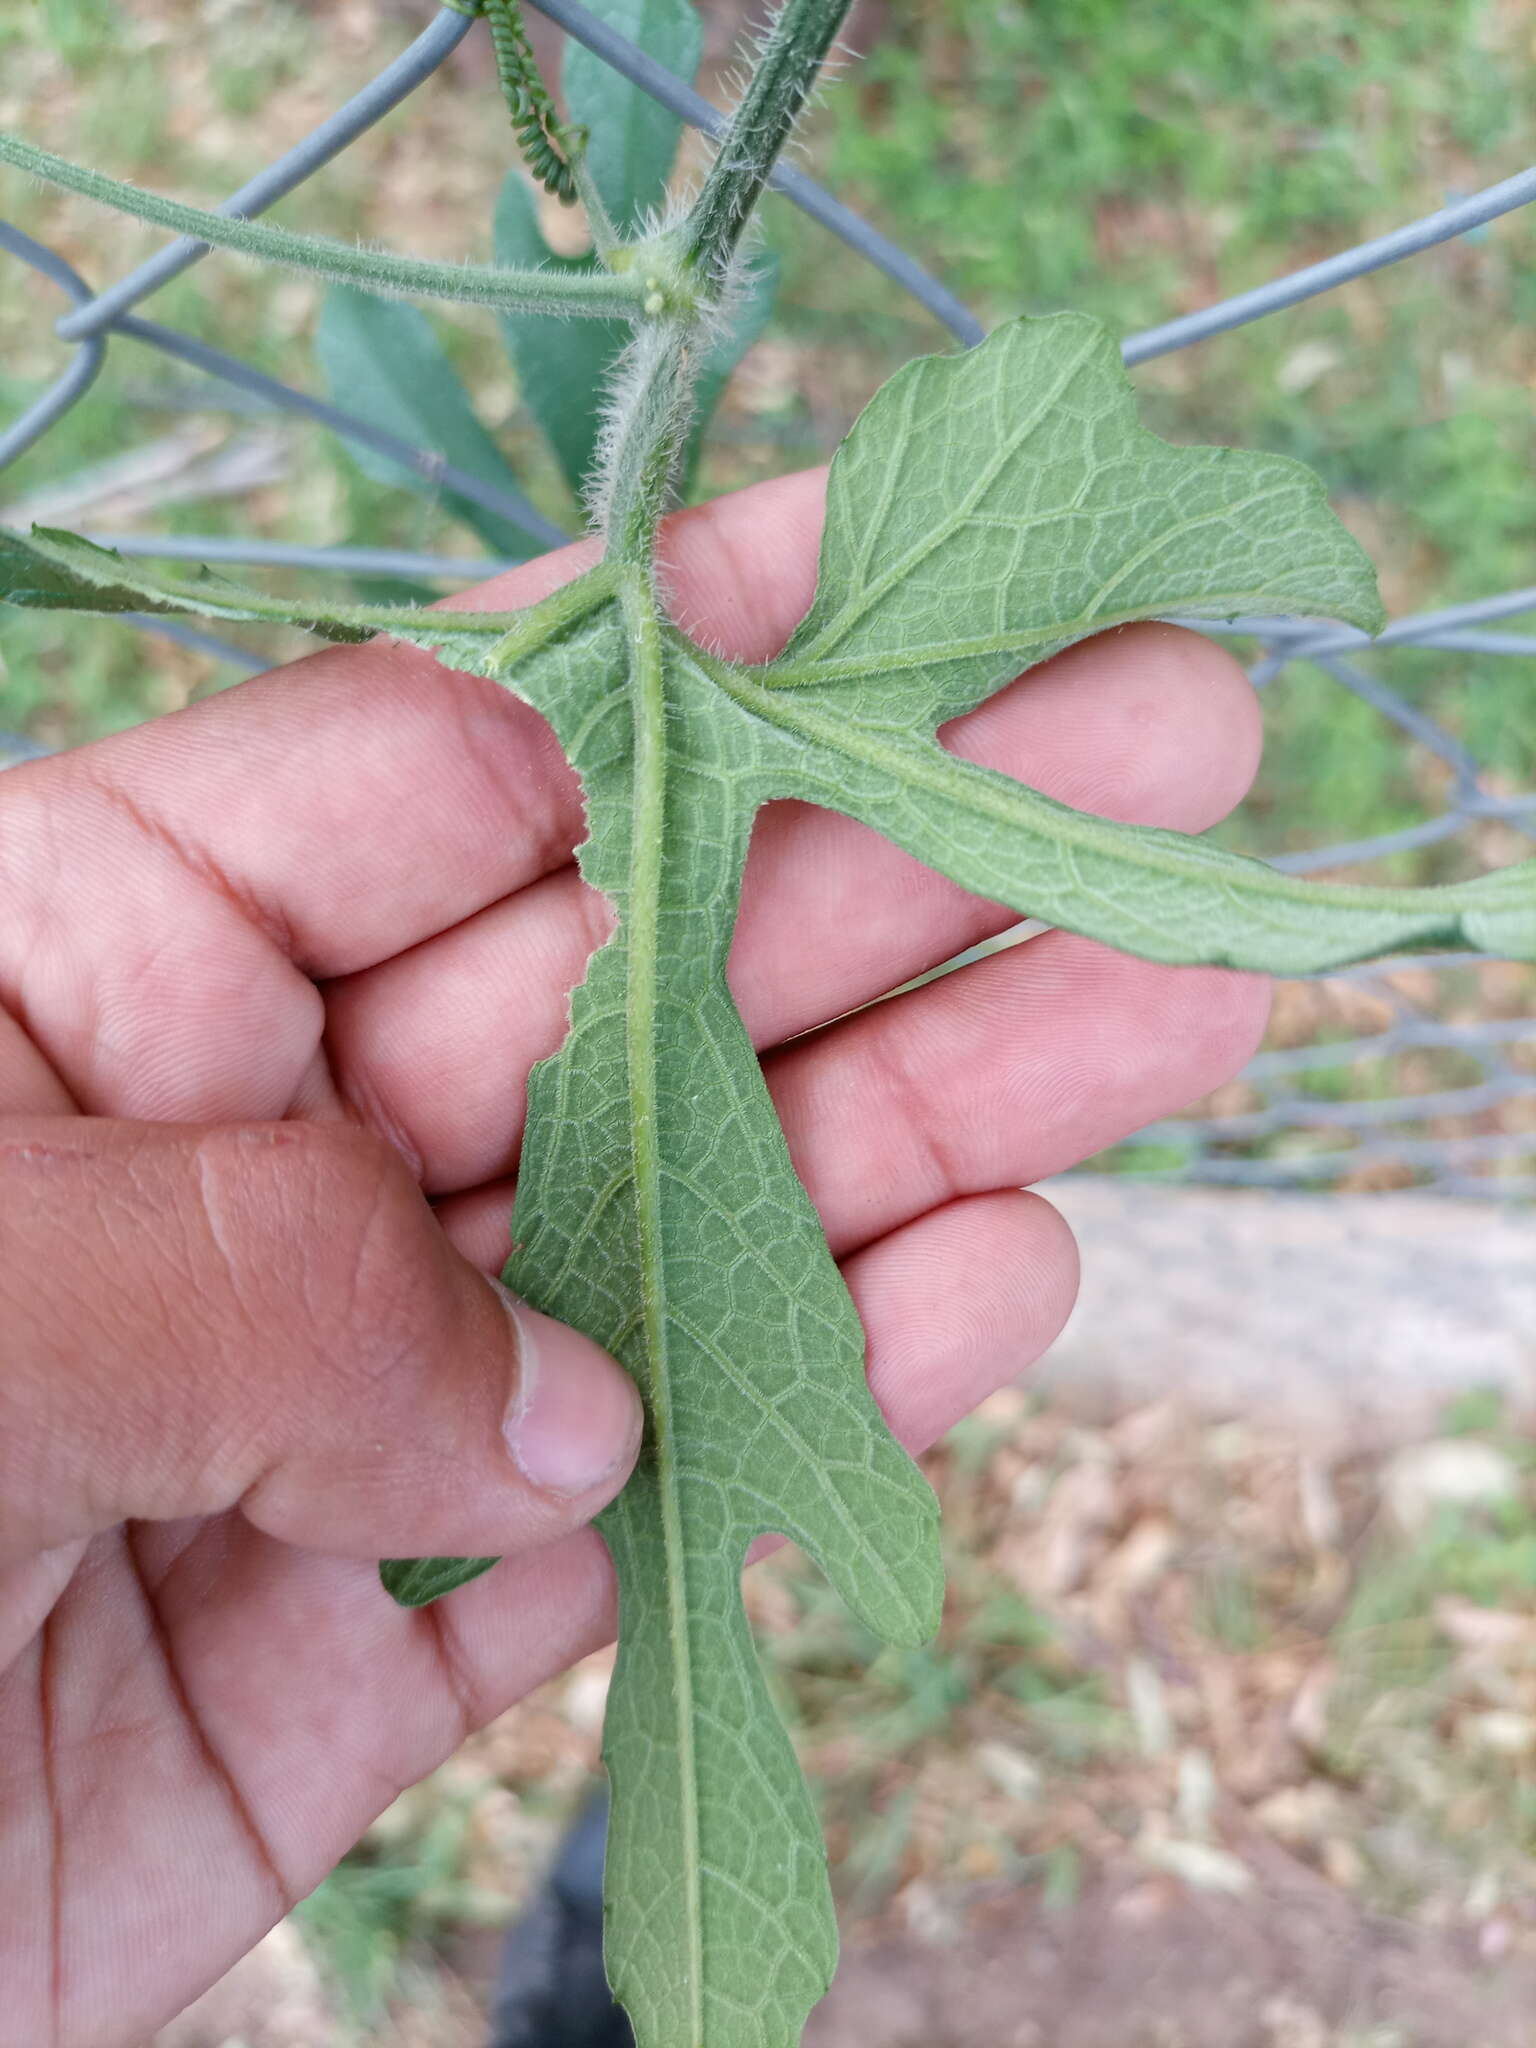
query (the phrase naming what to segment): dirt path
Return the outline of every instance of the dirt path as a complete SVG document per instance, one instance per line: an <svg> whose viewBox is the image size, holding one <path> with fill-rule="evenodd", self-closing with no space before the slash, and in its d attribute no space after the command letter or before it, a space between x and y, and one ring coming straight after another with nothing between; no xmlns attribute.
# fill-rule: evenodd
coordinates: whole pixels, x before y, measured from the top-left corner
<svg viewBox="0 0 1536 2048"><path fill-rule="evenodd" d="M1498 1388L1514 1413L1536 1412L1536 1212L1415 1194L1309 1195L1155 1187L1083 1175L1060 1179L1043 1190L1070 1220L1083 1248L1083 1283L1079 1306L1035 1384L1084 1412L1118 1413L1170 1394L1202 1413L1274 1417L1316 1429L1319 1453L1371 1448L1424 1434L1448 1398L1473 1387Z"/></svg>
<svg viewBox="0 0 1536 2048"><path fill-rule="evenodd" d="M1273 1857L1260 1887L1243 1899L1187 1890L1166 1879L1101 1886L1069 1910L1052 1912L1035 1893L1015 1893L978 1912L964 1939L946 1947L913 1943L849 1953L832 1992L813 2017L804 2048L1529 2048L1536 2025L1536 1960L1491 1960L1464 1934L1417 1928L1366 1913L1315 1875Z"/></svg>

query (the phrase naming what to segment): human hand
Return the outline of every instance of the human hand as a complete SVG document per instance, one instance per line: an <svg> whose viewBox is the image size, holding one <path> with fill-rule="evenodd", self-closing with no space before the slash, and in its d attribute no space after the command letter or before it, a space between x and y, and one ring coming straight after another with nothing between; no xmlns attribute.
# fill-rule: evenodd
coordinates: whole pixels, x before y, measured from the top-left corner
<svg viewBox="0 0 1536 2048"><path fill-rule="evenodd" d="M571 862L582 829L578 785L540 719L504 692L393 644L326 650L167 720L6 776L0 790L6 905L0 925L0 1757L0 2044L103 2048L135 2040L198 1993L325 1873L380 1809L504 1706L605 1638L614 1623L607 1552L585 1522L621 1483L636 1445L633 1390L587 1340L523 1311L538 1370L484 1279L503 1264L528 1068L560 1043L568 993L609 921ZM1071 1236L1044 1200L1018 1191L1213 1087L1247 1057L1266 1015L1263 983L1219 972L1151 967L1057 932L854 1017L847 1012L1010 922L849 820L783 803L758 821L731 977L808 1189L866 1325L872 1386L898 1435L916 1449L1039 1354L1062 1325L1076 1285ZM1058 657L945 731L948 745L1081 807L1132 821L1202 830L1242 797L1258 753L1258 713L1240 670L1209 642L1168 627L1109 633ZM811 599L823 479L801 475L674 519L665 543L679 617L740 658L768 657ZM435 1608L399 1611L378 1586L377 1555L502 1552L509 1560ZM584 543L455 601L498 610L532 602L592 560Z"/></svg>

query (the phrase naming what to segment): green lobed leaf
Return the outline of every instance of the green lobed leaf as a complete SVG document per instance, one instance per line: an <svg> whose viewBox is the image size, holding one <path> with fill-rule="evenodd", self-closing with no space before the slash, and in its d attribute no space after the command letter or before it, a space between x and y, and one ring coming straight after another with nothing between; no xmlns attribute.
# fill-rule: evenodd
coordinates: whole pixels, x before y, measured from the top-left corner
<svg viewBox="0 0 1536 2048"><path fill-rule="evenodd" d="M332 285L325 296L315 336L316 351L333 399L364 419L433 452L484 483L522 495L517 477L477 414L428 318L415 307L344 285ZM367 476L436 498L498 555L520 561L536 550L527 532L515 522L362 445L348 441L348 451Z"/></svg>
<svg viewBox="0 0 1536 2048"><path fill-rule="evenodd" d="M781 792L853 815L971 892L1141 957L1172 964L1208 964L1284 974L1305 974L1413 946L1469 946L1514 958L1536 958L1536 862L1528 860L1452 887L1398 888L1308 882L1180 833L1109 822L1072 809L993 771L956 759L933 742L850 718L840 692L776 691L706 659L705 664L747 713L778 731L785 743Z"/></svg>
<svg viewBox="0 0 1536 2048"><path fill-rule="evenodd" d="M1121 622L1172 613L1224 619L1246 612L1319 614L1377 632L1384 617L1368 557L1331 513L1317 476L1292 459L1215 447L1176 448L1141 427L1116 343L1100 322L1080 314L1010 320L967 354L921 358L898 371L873 398L832 464L817 590L811 609L766 678L779 686L880 681L879 704L888 723L929 726L977 703L1025 664Z"/></svg>
<svg viewBox="0 0 1536 2048"><path fill-rule="evenodd" d="M635 230L664 206L682 125L680 119L573 38L567 41L561 80L570 117L589 131L586 161L608 213L621 234ZM590 11L681 79L693 80L702 50L702 23L691 0L589 0Z"/></svg>
<svg viewBox="0 0 1536 2048"><path fill-rule="evenodd" d="M636 1372L652 1421L638 1474L601 1522L618 1566L623 1631L604 1748L615 1794L609 1849L608 1968L643 2042L792 2042L829 1976L836 1952L820 1835L790 1748L771 1707L739 1600L739 1575L752 1538L773 1529L802 1544L871 1629L891 1641L919 1642L936 1626L942 1589L932 1494L882 1427L863 1375L863 1333L790 1159L725 975L741 863L764 788L752 733L720 717L717 691L667 652L653 620L629 626L628 688L594 702L592 636L571 652L561 688L523 668L514 683L550 720L582 776L593 830L580 855L584 876L616 905L620 926L574 997L567 1045L533 1075L507 1284L599 1338Z"/></svg>
<svg viewBox="0 0 1536 2048"><path fill-rule="evenodd" d="M790 1535L819 1563L863 1621L888 1641L918 1643L936 1626L942 1590L933 1495L884 1429L865 1382L862 1330L788 1152L724 973L751 821L770 791L753 723L732 716L709 675L672 655L643 584L631 589L627 627L604 608L509 672L488 649L484 661L550 721L582 777L592 833L578 853L584 877L616 906L619 926L573 997L566 1045L533 1073L506 1282L533 1304L587 1331L630 1367L645 1396L651 1426L635 1477L600 1522L620 1576L621 1646L609 1699L605 1755L615 1794L608 1849L609 1973L645 2044L792 2043L831 1975L836 1942L820 1832L789 1744L772 1708L740 1602L739 1578L750 1541L768 1529Z"/></svg>
<svg viewBox="0 0 1536 2048"><path fill-rule="evenodd" d="M569 619L583 617L611 595L611 580L604 569L592 570L531 610L501 613L386 605L316 605L314 601L277 598L247 588L202 568L190 579L160 574L78 535L35 526L27 536L0 528L0 601L31 609L58 609L107 614L144 612L292 625L336 642L363 642L381 633L437 653L448 667L505 680L508 667L523 650L537 649Z"/></svg>
<svg viewBox="0 0 1536 2048"><path fill-rule="evenodd" d="M330 639L351 642L366 640L379 628L376 617L370 624L327 605L322 611L297 602L269 598L224 580L203 567L194 578L168 579L72 533L34 526L29 538L0 528L0 599L24 608L117 613L184 613L235 621L271 621L300 626Z"/></svg>
<svg viewBox="0 0 1536 2048"><path fill-rule="evenodd" d="M860 817L970 889L1155 958L1295 969L1448 938L1536 959L1536 862L1442 890L1355 889L1304 883L1180 835L1105 824L943 752L934 730L1045 653L1131 617L1287 609L1375 623L1371 572L1305 472L1273 457L1168 448L1135 425L1117 351L1093 324L1065 316L1010 324L968 355L910 365L871 403L834 462L817 599L783 658L756 670L722 662L661 621L642 571L608 566L514 619L402 611L379 622L455 666L502 680L549 719L582 779L589 817L581 871L616 907L617 927L573 997L567 1042L532 1075L507 1282L615 1351L640 1381L650 1424L637 1475L601 1521L619 1570L621 1639L605 1738L615 1797L608 1863L609 1968L643 2048L791 2048L834 1960L832 1918L815 1818L766 1693L740 1605L738 1574L752 1538L777 1529L807 1548L874 1632L910 1644L932 1625L940 1595L932 1498L880 1425L863 1377L861 1332L779 1130L724 976L742 864L758 807L792 794ZM101 551L49 537L0 542L0 590L29 601L144 609L157 587ZM396 1560L384 1569L396 1596L428 1598L483 1560ZM157 591L167 609L207 591L216 616L247 616L213 583ZM370 616L354 607L316 625L345 636Z"/></svg>

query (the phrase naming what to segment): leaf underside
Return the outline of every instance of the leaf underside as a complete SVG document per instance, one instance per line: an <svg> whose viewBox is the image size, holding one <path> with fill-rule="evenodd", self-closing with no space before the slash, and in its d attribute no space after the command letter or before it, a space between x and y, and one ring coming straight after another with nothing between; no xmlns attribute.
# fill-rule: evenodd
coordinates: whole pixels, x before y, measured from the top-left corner
<svg viewBox="0 0 1536 2048"><path fill-rule="evenodd" d="M909 364L874 398L833 463L816 601L782 657L752 670L720 660L664 622L637 571L508 636L506 619L404 613L388 630L513 689L549 719L582 779L589 817L581 871L616 907L618 926L573 997L568 1040L533 1073L507 1283L619 1354L644 1390L650 1427L638 1473L601 1522L620 1574L621 1632L605 1745L615 1793L609 1855L609 1967L643 2048L790 2048L831 1970L835 1949L822 1846L806 1792L767 1695L740 1604L739 1572L753 1537L778 1530L806 1547L864 1622L889 1641L914 1643L934 1627L942 1592L932 1495L884 1430L866 1388L860 1327L788 1154L724 976L742 864L757 808L788 795L854 815L976 893L1154 959L1305 972L1417 943L1461 943L1536 960L1536 862L1437 891L1311 885L1178 834L1107 824L947 754L933 734L1035 661L1094 632L1141 617L1299 611L1375 629L1381 619L1370 568L1303 468L1278 457L1168 446L1141 430L1113 340L1092 320L1066 315L1008 323L970 354ZM0 592L17 601L113 609L226 610L228 585L158 586L97 550L55 536L0 542ZM398 1598L424 1600L485 1568L485 1560L415 1560L385 1568ZM355 614L313 626L355 638Z"/></svg>

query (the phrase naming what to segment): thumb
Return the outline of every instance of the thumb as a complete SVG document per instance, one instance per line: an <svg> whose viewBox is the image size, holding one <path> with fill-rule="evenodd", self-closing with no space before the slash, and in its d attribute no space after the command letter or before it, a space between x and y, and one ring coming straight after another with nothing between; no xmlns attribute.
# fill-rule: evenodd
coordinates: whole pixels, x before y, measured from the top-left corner
<svg viewBox="0 0 1536 2048"><path fill-rule="evenodd" d="M511 1300L454 1251L405 1168L383 1142L346 1124L156 1125L81 1118L3 1117L0 1129L0 1567L130 1519L164 1520L238 1509L257 1527L295 1544L364 1557L433 1553L486 1555L544 1545L586 1521L619 1490L639 1446L641 1406L627 1374L587 1338Z"/></svg>

